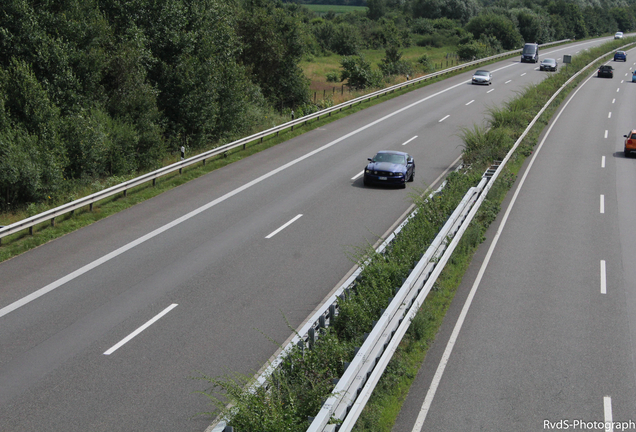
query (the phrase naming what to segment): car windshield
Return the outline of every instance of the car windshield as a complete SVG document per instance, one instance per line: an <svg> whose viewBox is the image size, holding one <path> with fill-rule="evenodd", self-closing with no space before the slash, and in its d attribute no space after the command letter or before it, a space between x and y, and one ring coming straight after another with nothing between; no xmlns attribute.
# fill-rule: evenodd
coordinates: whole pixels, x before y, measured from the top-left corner
<svg viewBox="0 0 636 432"><path fill-rule="evenodd" d="M488 76L489 72L487 71L477 71L476 70L475 75L482 76Z"/></svg>
<svg viewBox="0 0 636 432"><path fill-rule="evenodd" d="M636 139L636 133L632 133L631 135L631 139Z"/></svg>
<svg viewBox="0 0 636 432"><path fill-rule="evenodd" d="M380 153L375 156L374 161L377 162L386 162L396 164L400 164L405 165L406 158L403 155L386 153Z"/></svg>
<svg viewBox="0 0 636 432"><path fill-rule="evenodd" d="M536 50L534 46L524 46L523 50L523 54L534 54Z"/></svg>
<svg viewBox="0 0 636 432"><path fill-rule="evenodd" d="M554 64L555 62L555 60L553 59L545 59L544 58L543 63L548 64Z"/></svg>

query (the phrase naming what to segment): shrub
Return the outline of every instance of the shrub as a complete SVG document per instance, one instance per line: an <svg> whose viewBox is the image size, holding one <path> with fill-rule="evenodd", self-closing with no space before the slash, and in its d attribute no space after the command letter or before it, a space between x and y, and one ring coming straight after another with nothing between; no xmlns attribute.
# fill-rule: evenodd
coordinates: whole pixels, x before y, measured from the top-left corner
<svg viewBox="0 0 636 432"><path fill-rule="evenodd" d="M339 73L337 72L329 72L326 74L326 78L327 82L339 82L340 80Z"/></svg>
<svg viewBox="0 0 636 432"><path fill-rule="evenodd" d="M371 71L371 65L361 56L357 56L355 57L343 57L341 60L341 64L343 68L341 75L341 81L348 80L348 84L355 89L362 89L370 87L380 87L382 82L382 75L380 71Z"/></svg>

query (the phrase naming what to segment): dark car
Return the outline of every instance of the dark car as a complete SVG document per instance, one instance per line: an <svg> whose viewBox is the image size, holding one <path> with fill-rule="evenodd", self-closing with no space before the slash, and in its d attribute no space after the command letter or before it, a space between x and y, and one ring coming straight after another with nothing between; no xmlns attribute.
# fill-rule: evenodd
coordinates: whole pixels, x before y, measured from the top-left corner
<svg viewBox="0 0 636 432"><path fill-rule="evenodd" d="M407 181L411 182L414 178L415 163L413 157L404 152L396 151L379 151L373 158L369 158L370 163L367 166L364 172L364 185L379 184L397 185L405 188Z"/></svg>
<svg viewBox="0 0 636 432"><path fill-rule="evenodd" d="M540 66L540 70L543 71L557 71L558 66L556 60L551 58L546 58L541 62Z"/></svg>
<svg viewBox="0 0 636 432"><path fill-rule="evenodd" d="M526 43L523 48L521 56L521 62L528 62L537 63L539 58L539 48L538 44L534 43Z"/></svg>
<svg viewBox="0 0 636 432"><path fill-rule="evenodd" d="M627 59L627 55L625 51L617 51L614 55L614 61L625 61L625 63Z"/></svg>
<svg viewBox="0 0 636 432"><path fill-rule="evenodd" d="M598 69L597 76L600 77L606 77L613 78L613 67L609 65L603 65Z"/></svg>

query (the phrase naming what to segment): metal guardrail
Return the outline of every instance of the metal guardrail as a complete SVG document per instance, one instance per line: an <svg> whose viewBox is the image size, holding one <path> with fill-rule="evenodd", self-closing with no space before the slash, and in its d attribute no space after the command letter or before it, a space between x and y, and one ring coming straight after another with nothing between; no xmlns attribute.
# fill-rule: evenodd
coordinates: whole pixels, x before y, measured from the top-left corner
<svg viewBox="0 0 636 432"><path fill-rule="evenodd" d="M310 425L308 432L347 432L351 431L382 374L415 315L423 303L465 231L476 214L490 189L517 148L547 108L562 91L577 77L609 53L605 53L593 61L574 75L556 91L527 127L501 162L497 162L486 171L479 185L470 189L395 296L336 385L332 393ZM258 378L255 386L261 386L284 359L286 354L296 345L313 343L322 329L328 327L331 320L338 315L337 302L347 290L352 289L362 269L358 268L307 322L263 373ZM378 254L383 251L414 215L413 212L377 249ZM222 420L208 428L207 432L227 432L232 429ZM328 423L333 419L341 421L339 425ZM628 44L620 48L625 48L634 44ZM443 189L443 184L435 193Z"/></svg>
<svg viewBox="0 0 636 432"><path fill-rule="evenodd" d="M444 267L445 262L441 259L447 249L448 240L454 238L487 182L487 178L483 178L479 185L469 190L428 249L400 288L336 385L331 396L326 401L307 430L308 432L335 431L337 426L329 423L332 418L343 420L348 417L351 407L356 401L360 390L365 384L394 337L398 328L403 324L407 329L411 319L405 320L406 312L414 306L416 300L426 286L426 291L422 297L426 297L441 270L434 272L435 269ZM418 303L416 311L422 303Z"/></svg>
<svg viewBox="0 0 636 432"><path fill-rule="evenodd" d="M249 136L175 163L106 189L17 222L0 228L0 245L3 238L26 229L32 234L33 227L42 223L50 222L54 226L55 218L87 206L92 210L94 204L102 200L123 193L125 197L128 190L135 187L151 181L155 184L158 178L177 171L200 162L204 163L207 159L224 154L228 151L241 146L245 147L249 143L279 133L284 130L289 129L293 130L294 126L302 125L311 120L318 120L322 117L330 115L343 109L387 94L403 88L459 70L522 52L519 49L489 57L465 63L379 90L337 105ZM541 45L546 46L567 42L571 39L566 39Z"/></svg>

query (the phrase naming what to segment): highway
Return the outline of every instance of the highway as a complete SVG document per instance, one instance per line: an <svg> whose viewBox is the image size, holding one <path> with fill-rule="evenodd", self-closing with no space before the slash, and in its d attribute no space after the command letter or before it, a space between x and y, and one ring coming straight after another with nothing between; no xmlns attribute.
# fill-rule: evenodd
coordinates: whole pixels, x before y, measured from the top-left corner
<svg viewBox="0 0 636 432"><path fill-rule="evenodd" d="M634 363L636 332L636 232L633 219L636 214L636 159L623 157L623 135L636 127L636 110L633 105L636 86L631 80L636 50L629 50L627 63L609 62L615 69L614 79L598 78L593 73L562 106L562 111L527 162L500 213L465 278L394 427L393 431L451 431L636 430L636 367Z"/></svg>
<svg viewBox="0 0 636 432"><path fill-rule="evenodd" d="M483 123L488 108L497 106L523 88L548 76L533 64L520 64L517 57L487 66L493 73L493 86L471 86L469 71L359 112L226 167L8 261L0 264L0 431L204 431L211 418L196 415L211 408L199 391L206 388L205 383L190 378L202 375L217 376L233 372L251 374L260 369L292 333L287 324L297 328L352 269L351 253L358 247L374 242L399 222L411 205L410 192L437 184L446 172L454 167L461 152L460 128ZM368 158L381 149L405 150L416 158L416 177L406 190L363 187L360 174ZM542 57L576 53L606 39L541 50ZM608 274L615 275L617 254L607 253ZM577 152L568 152L567 164L584 157ZM590 305L594 314L609 310ZM576 204L567 198L559 205Z"/></svg>

